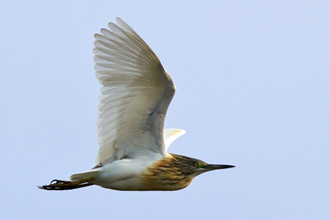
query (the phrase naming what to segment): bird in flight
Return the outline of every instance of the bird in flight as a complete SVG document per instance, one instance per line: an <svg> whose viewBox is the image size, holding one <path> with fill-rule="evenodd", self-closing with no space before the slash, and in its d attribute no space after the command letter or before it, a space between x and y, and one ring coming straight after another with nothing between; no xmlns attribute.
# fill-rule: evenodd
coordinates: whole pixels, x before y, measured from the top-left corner
<svg viewBox="0 0 330 220"><path fill-rule="evenodd" d="M95 34L94 51L94 57L96 76L102 86L98 111L97 130L99 146L96 166L90 170L72 175L68 181L54 179L49 185L43 185L38 188L46 190L69 190L94 185L116 190L135 191L146 191L161 190L166 191L183 189L189 185L194 177L205 172L220 169L232 168L232 165L219 165L209 164L201 160L179 155L167 153L167 149L174 140L183 135L186 131L179 129L164 129L164 123L167 110L175 92L175 86L170 76L164 69L157 56L139 35L127 24L117 17L117 25L113 23L108 24L109 29L101 29L101 34Z"/></svg>

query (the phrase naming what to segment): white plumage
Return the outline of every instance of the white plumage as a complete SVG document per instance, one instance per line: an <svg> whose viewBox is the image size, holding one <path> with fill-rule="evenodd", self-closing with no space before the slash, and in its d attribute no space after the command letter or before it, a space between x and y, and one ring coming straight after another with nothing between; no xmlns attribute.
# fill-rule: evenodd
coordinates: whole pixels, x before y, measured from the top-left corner
<svg viewBox="0 0 330 220"><path fill-rule="evenodd" d="M114 189L137 190L141 189L138 177L143 170L154 162L168 156L167 149L172 142L186 132L180 129L163 129L166 112L175 92L175 85L164 69L158 58L150 48L135 31L122 20L117 18L118 27L115 23L109 23L109 29L101 29L101 34L95 34L95 40L94 56L96 76L102 86L101 91L97 125L99 148L97 159L98 168L71 176L71 181L78 181L89 178L94 178L93 184Z"/></svg>

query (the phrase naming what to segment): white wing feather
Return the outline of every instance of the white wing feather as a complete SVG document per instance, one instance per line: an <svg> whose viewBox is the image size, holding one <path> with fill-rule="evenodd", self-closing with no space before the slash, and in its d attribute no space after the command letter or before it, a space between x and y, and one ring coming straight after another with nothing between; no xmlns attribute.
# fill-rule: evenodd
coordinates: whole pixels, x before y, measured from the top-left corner
<svg viewBox="0 0 330 220"><path fill-rule="evenodd" d="M97 125L99 148L97 163L103 164L126 157L132 158L151 153L157 153L163 156L167 155L164 143L163 131L165 116L169 105L175 93L175 87L173 82L162 66L159 60L147 44L140 38L138 34L121 19L117 18L118 27L115 23L109 23L110 30L106 29L101 29L102 35L95 34L94 53L96 76L102 86L101 91Z"/></svg>
<svg viewBox="0 0 330 220"><path fill-rule="evenodd" d="M168 149L171 144L172 143L178 138L185 134L186 132L185 130L179 129L164 129L164 139L166 151Z"/></svg>

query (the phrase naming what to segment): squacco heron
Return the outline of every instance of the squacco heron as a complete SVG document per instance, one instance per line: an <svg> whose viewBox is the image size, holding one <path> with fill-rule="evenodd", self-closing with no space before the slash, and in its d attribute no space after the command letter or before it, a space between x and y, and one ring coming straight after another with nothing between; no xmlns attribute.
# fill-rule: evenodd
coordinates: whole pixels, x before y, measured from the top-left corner
<svg viewBox="0 0 330 220"><path fill-rule="evenodd" d="M113 23L108 24L109 29L101 29L101 34L95 34L94 57L96 76L102 86L99 99L97 129L99 148L96 166L90 170L70 176L71 181L53 180L50 184L38 187L47 190L66 190L79 188L92 185L96 185L106 188L117 190L137 191L160 190L179 190L188 186L194 177L205 172L218 169L232 168L232 165L218 165L208 164L200 160L184 156L168 153L167 149L172 142L186 132L180 129L164 129L164 123L166 112L175 92L175 86L172 80L153 51L135 31L121 19L117 18L117 25Z"/></svg>

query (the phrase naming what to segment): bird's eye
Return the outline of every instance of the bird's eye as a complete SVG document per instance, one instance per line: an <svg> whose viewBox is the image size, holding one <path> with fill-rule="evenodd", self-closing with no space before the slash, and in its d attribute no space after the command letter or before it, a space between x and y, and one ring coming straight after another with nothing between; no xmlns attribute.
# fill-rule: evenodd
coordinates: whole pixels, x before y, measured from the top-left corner
<svg viewBox="0 0 330 220"><path fill-rule="evenodd" d="M202 163L195 163L196 168L197 167L201 167L202 165Z"/></svg>

